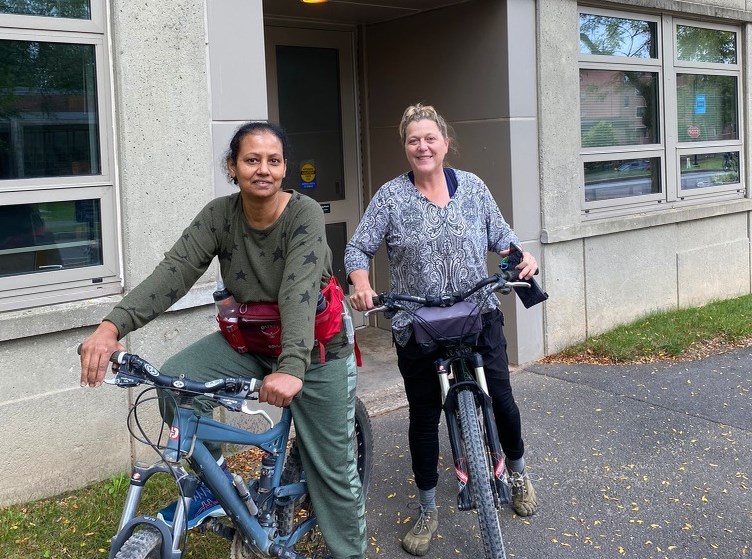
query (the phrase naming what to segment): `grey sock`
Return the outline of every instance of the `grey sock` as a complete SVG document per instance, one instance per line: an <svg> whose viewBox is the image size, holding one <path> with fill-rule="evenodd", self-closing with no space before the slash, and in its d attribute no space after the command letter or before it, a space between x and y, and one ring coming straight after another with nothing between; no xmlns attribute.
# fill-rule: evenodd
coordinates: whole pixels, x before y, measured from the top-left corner
<svg viewBox="0 0 752 559"><path fill-rule="evenodd" d="M519 473L523 473L525 466L525 460L524 456L516 460L508 460L507 465L509 470Z"/></svg>
<svg viewBox="0 0 752 559"><path fill-rule="evenodd" d="M423 509L430 510L436 509L435 497L436 489L437 488L433 488L429 490L419 490L419 498L420 504Z"/></svg>

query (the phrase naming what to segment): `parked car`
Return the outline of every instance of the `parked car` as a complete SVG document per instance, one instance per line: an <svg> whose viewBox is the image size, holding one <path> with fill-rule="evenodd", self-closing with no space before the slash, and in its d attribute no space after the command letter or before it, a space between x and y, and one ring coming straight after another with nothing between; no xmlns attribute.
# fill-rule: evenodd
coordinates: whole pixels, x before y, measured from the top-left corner
<svg viewBox="0 0 752 559"><path fill-rule="evenodd" d="M650 170L650 161L645 159L637 159L628 161L617 167L617 171L622 172L638 170Z"/></svg>

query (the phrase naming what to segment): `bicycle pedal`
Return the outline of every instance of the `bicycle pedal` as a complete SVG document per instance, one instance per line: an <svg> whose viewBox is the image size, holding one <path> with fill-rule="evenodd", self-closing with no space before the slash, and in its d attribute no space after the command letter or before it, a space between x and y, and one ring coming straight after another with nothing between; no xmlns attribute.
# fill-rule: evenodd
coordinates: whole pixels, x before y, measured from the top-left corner
<svg viewBox="0 0 752 559"><path fill-rule="evenodd" d="M230 541L233 540L235 533L235 528L215 518L210 518L197 527L199 533L214 533Z"/></svg>

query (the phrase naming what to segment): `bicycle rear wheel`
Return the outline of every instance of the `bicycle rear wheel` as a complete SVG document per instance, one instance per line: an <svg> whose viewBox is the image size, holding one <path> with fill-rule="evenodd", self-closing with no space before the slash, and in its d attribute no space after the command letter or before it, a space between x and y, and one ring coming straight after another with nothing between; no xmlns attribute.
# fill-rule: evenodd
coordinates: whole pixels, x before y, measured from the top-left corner
<svg viewBox="0 0 752 559"><path fill-rule="evenodd" d="M469 390L463 390L458 393L458 415L468 468L468 475L472 499L476 503L481 538L486 559L506 559L499 518L496 509L491 486L491 469L482 430L482 424L473 392Z"/></svg>
<svg viewBox="0 0 752 559"><path fill-rule="evenodd" d="M373 436L371 422L366 408L362 401L355 397L355 422L352 442L356 455L358 473L361 480L365 499L370 481L373 463ZM304 520L315 515L310 496L306 495L304 498L284 506L277 507L276 518L280 535L287 535ZM329 555L329 551L317 525L295 547L297 551L306 555L325 557ZM281 480L282 484L296 483L304 477L303 469L297 441L293 441L286 461ZM236 532L231 549L231 559L249 559L258 556L242 543L242 540Z"/></svg>
<svg viewBox="0 0 752 559"><path fill-rule="evenodd" d="M162 539L161 534L157 529L147 526L136 531L125 541L120 549L115 556L115 559L161 559L161 547Z"/></svg>
<svg viewBox="0 0 752 559"><path fill-rule="evenodd" d="M356 455L358 473L362 483L364 498L366 494L370 480L373 462L373 437L370 418L364 403L357 397L355 403L355 424L352 442ZM278 508L277 520L279 529L283 535L289 534L300 519L300 514L306 511L313 515L313 508L309 497L306 497L305 502ZM303 472L297 441L294 440L282 475L282 484L299 482Z"/></svg>
<svg viewBox="0 0 752 559"><path fill-rule="evenodd" d="M364 496L367 495L367 491L369 486L373 465L373 437L371 421L365 405L357 396L355 399L355 427L353 435L352 443L356 453L358 474L361 480Z"/></svg>

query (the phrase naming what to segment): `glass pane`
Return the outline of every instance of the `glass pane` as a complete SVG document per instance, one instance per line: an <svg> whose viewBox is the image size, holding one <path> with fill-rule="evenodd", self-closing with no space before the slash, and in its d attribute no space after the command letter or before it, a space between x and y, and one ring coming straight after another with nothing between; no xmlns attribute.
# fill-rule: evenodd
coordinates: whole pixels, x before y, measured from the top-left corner
<svg viewBox="0 0 752 559"><path fill-rule="evenodd" d="M660 173L660 158L647 158L645 159L631 159L590 162L584 162L585 190L585 200L589 202L661 193Z"/></svg>
<svg viewBox="0 0 752 559"><path fill-rule="evenodd" d="M348 239L346 222L326 223L326 232L327 242L332 252L334 274L342 287L347 291L348 284L344 268L344 251Z"/></svg>
<svg viewBox="0 0 752 559"><path fill-rule="evenodd" d="M580 54L618 56L640 58L657 58L656 23L652 22L582 13L580 17Z"/></svg>
<svg viewBox="0 0 752 559"><path fill-rule="evenodd" d="M686 61L731 64L736 64L737 60L736 51L736 33L729 31L703 28L681 25L677 25L676 30L677 52L677 59Z"/></svg>
<svg viewBox="0 0 752 559"><path fill-rule="evenodd" d="M0 277L39 272L99 265L103 263L101 229L100 200L78 200L70 201L0 206Z"/></svg>
<svg viewBox="0 0 752 559"><path fill-rule="evenodd" d="M95 59L94 45L0 40L0 180L7 179L100 174L99 130L97 111Z"/></svg>
<svg viewBox="0 0 752 559"><path fill-rule="evenodd" d="M737 77L730 76L684 74L677 74L677 91L678 137L680 142L691 142L738 139Z"/></svg>
<svg viewBox="0 0 752 559"><path fill-rule="evenodd" d="M90 0L0 0L0 13L31 15L66 18L87 19L91 18Z"/></svg>
<svg viewBox="0 0 752 559"><path fill-rule="evenodd" d="M727 184L736 184L740 182L739 167L739 151L734 152L693 154L681 157L681 189L701 188L726 185Z"/></svg>
<svg viewBox="0 0 752 559"><path fill-rule="evenodd" d="M277 46L277 71L280 123L290 135L291 153L288 157L288 171L285 185L305 193L319 202L341 200L345 195L342 135L340 104L339 58L337 49Z"/></svg>
<svg viewBox="0 0 752 559"><path fill-rule="evenodd" d="M658 74L649 72L636 72L612 70L598 70L580 69L580 98L582 147L616 146L659 143L658 108Z"/></svg>

